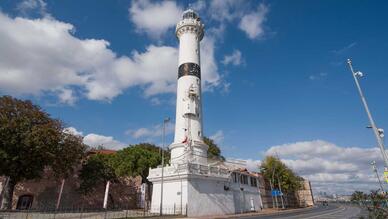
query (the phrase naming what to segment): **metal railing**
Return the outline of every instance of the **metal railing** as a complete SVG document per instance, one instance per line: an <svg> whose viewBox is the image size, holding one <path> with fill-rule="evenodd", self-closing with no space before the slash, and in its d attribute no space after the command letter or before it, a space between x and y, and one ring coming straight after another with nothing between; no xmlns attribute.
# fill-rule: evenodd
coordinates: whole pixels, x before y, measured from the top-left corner
<svg viewBox="0 0 388 219"><path fill-rule="evenodd" d="M184 164L179 164L176 166L168 166L164 167L164 175L185 174L195 174L211 176L227 178L229 178L230 174L230 171L226 168L224 168L219 166L203 165L195 163L182 163ZM149 176L152 177L160 177L161 175L161 168L157 168L155 169L150 169Z"/></svg>
<svg viewBox="0 0 388 219"><path fill-rule="evenodd" d="M152 213L156 211L141 209L129 209L125 207L117 207L112 209L94 208L85 208L81 206L78 207L62 209L38 209L16 210L0 210L0 219L103 219L126 218L142 218L146 217L159 216L159 207L157 213ZM177 206L164 206L163 209L163 215L167 215L172 216L177 215L186 216L186 206L181 207Z"/></svg>

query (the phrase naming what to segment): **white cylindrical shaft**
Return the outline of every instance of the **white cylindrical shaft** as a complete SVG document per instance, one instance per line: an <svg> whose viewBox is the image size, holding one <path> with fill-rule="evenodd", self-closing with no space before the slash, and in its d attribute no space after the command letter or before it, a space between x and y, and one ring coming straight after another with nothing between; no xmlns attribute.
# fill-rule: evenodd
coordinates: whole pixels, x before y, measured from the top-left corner
<svg viewBox="0 0 388 219"><path fill-rule="evenodd" d="M184 159L188 159L186 155L190 153L190 156L207 157L207 148L203 145L202 121L201 86L200 52L200 45L199 43L203 36L203 25L197 15L191 10L184 12L183 19L177 24L176 33L179 40L179 54L178 71L177 94L175 130L174 143L170 146L171 150L171 163L176 163L180 160Z"/></svg>

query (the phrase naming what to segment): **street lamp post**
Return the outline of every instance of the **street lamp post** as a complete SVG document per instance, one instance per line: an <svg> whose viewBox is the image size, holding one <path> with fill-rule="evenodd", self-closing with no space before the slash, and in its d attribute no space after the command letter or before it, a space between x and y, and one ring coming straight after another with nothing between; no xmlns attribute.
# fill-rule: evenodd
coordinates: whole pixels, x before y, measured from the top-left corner
<svg viewBox="0 0 388 219"><path fill-rule="evenodd" d="M277 177L279 185L279 190L281 194L280 195L282 205L282 209L285 209L284 202L283 193L281 187L281 182L279 178L279 175L277 175Z"/></svg>
<svg viewBox="0 0 388 219"><path fill-rule="evenodd" d="M160 215L164 214L163 213L163 191L164 173L164 156L165 138L165 128L166 124L170 121L170 118L168 117L163 120L163 126L162 143L162 160L161 181L161 192L160 209Z"/></svg>
<svg viewBox="0 0 388 219"><path fill-rule="evenodd" d="M271 194L274 190L275 184L274 186L275 178L274 180L275 172L275 167L273 167L272 177L272 181L270 183L272 188L271 189ZM275 194L275 201L276 207L278 210L278 203L277 194ZM272 195L272 199L274 202L273 193Z"/></svg>
<svg viewBox="0 0 388 219"><path fill-rule="evenodd" d="M371 163L373 170L375 173L379 183L381 189L384 194L385 192L385 191L382 185L382 183L380 179L376 165L376 163L377 162L373 161Z"/></svg>
<svg viewBox="0 0 388 219"><path fill-rule="evenodd" d="M350 59L347 60L347 61L355 82L360 96L362 101L369 120L377 141L379 147L381 151L382 156L385 163L385 166L388 167L388 158L386 153L385 152L384 145L381 137L380 136L379 131L374 121L370 111L363 93L360 86L358 79L358 77L362 77L363 75L360 71L354 72L352 65L352 63Z"/></svg>

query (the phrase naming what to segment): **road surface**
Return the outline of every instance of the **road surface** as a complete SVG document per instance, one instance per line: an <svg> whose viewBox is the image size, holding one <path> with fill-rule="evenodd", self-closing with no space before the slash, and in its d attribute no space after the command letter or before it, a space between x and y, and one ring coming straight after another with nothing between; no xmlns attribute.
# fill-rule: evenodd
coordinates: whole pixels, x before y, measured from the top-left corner
<svg viewBox="0 0 388 219"><path fill-rule="evenodd" d="M244 219L280 219L284 218L291 219L335 219L339 218L344 219L358 219L363 213L359 207L346 205L338 205L332 204L328 206L324 206L320 205L313 208L299 211L295 212L284 213L276 215L260 215L256 216L238 217Z"/></svg>

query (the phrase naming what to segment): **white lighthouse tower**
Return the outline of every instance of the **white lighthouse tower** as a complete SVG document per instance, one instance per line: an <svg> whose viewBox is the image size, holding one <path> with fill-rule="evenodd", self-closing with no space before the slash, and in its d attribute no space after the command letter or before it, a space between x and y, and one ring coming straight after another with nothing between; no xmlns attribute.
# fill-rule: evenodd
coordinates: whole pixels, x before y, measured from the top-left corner
<svg viewBox="0 0 388 219"><path fill-rule="evenodd" d="M176 30L176 35L179 40L179 53L177 91L175 135L174 141L169 147L171 151L171 162L167 166L150 169L148 178L152 183L152 197L150 209L151 213L176 214L185 214L189 216L196 216L225 214L239 212L253 207L246 205L254 199L253 195L258 194L257 187L241 187L237 181L233 181L231 176L232 172L221 162L208 162L207 157L208 146L203 142L201 82L200 51L200 42L204 35L204 26L197 13L190 9L183 13L182 20L177 23Z"/></svg>
<svg viewBox="0 0 388 219"><path fill-rule="evenodd" d="M208 146L203 143L202 120L201 87L200 47L199 45L204 35L204 27L198 15L193 10L189 9L183 13L183 19L176 25L176 35L179 40L179 49L178 76L177 91L176 114L175 134L174 143L170 145L171 153L171 163L174 164L188 162L206 165L207 161L207 152Z"/></svg>

